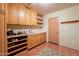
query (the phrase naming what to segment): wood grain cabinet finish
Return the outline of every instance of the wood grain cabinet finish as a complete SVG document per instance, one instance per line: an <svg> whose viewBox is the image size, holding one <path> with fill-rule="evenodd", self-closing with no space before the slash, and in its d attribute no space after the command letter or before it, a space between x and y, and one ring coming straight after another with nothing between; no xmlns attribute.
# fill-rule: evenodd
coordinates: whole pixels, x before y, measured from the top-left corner
<svg viewBox="0 0 79 59"><path fill-rule="evenodd" d="M31 9L28 8L23 5L18 4L14 4L11 3L7 4L7 12L8 18L7 23L10 24L14 24L25 25L29 25L36 26L37 24L37 12L35 10Z"/></svg>
<svg viewBox="0 0 79 59"><path fill-rule="evenodd" d="M34 10L31 11L32 13L31 17L32 15L31 22L32 20L32 25L36 26L37 24L37 14Z"/></svg>
<svg viewBox="0 0 79 59"><path fill-rule="evenodd" d="M19 24L22 25L29 25L30 24L29 21L29 15L30 17L29 13L29 9L22 5L19 5Z"/></svg>
<svg viewBox="0 0 79 59"><path fill-rule="evenodd" d="M37 34L37 45L41 43L40 34Z"/></svg>
<svg viewBox="0 0 79 59"><path fill-rule="evenodd" d="M16 4L8 3L7 6L7 13L8 17L7 22L9 24L18 24L18 14L19 16L18 12L19 10L18 9L18 5Z"/></svg>
<svg viewBox="0 0 79 59"><path fill-rule="evenodd" d="M0 13L0 56L4 55L4 37L5 33L4 30L5 32L4 27L4 14Z"/></svg>
<svg viewBox="0 0 79 59"><path fill-rule="evenodd" d="M5 7L3 3L0 3L0 12L4 12L4 7Z"/></svg>
<svg viewBox="0 0 79 59"><path fill-rule="evenodd" d="M31 9L29 10L30 16L30 24L36 26L37 24L37 15L36 11L35 11Z"/></svg>
<svg viewBox="0 0 79 59"><path fill-rule="evenodd" d="M37 40L36 36L38 35L33 35L33 39L32 37L33 41L33 47L37 45Z"/></svg>
<svg viewBox="0 0 79 59"><path fill-rule="evenodd" d="M24 25L33 25L31 26L36 25L37 25L37 21L35 20L37 20L36 15L37 15L35 11L26 7L22 5L20 5L19 8L19 24Z"/></svg>
<svg viewBox="0 0 79 59"><path fill-rule="evenodd" d="M34 40L33 42L34 38L33 36L28 36L28 49L32 48L34 45L33 46L34 42L33 44Z"/></svg>
<svg viewBox="0 0 79 59"><path fill-rule="evenodd" d="M39 43L42 43L46 41L46 33L40 33L38 37L39 37L38 40L39 38Z"/></svg>
<svg viewBox="0 0 79 59"><path fill-rule="evenodd" d="M29 49L39 44L36 43L38 43L37 40L38 42L37 35L30 35L32 36L28 36L28 49Z"/></svg>
<svg viewBox="0 0 79 59"><path fill-rule="evenodd" d="M45 42L46 40L46 33L42 33L42 40L43 38L42 42Z"/></svg>
<svg viewBox="0 0 79 59"><path fill-rule="evenodd" d="M46 41L46 37L45 39L46 35L46 33L39 33L41 34L37 34L29 36L28 37L28 49L29 49L42 43Z"/></svg>
<svg viewBox="0 0 79 59"><path fill-rule="evenodd" d="M41 32L38 36L38 44L42 43L42 37Z"/></svg>

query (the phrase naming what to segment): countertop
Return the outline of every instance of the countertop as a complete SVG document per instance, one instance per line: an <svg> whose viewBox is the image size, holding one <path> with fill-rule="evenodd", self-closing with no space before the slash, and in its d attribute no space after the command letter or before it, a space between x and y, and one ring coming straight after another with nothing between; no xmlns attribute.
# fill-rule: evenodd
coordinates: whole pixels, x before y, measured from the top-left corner
<svg viewBox="0 0 79 59"><path fill-rule="evenodd" d="M28 36L35 35L43 33L47 33L45 32L41 32L39 33L35 33L23 34L15 35L7 36L8 39L11 38L19 37L24 36Z"/></svg>

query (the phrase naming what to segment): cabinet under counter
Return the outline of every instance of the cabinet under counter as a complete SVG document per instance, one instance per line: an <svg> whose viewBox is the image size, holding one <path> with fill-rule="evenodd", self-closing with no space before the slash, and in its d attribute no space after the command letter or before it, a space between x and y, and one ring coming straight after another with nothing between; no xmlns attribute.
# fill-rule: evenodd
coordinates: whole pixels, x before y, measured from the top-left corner
<svg viewBox="0 0 79 59"><path fill-rule="evenodd" d="M28 50L32 48L45 42L46 40L46 32L42 32L44 33L38 33L30 35L28 35L27 42L27 48Z"/></svg>

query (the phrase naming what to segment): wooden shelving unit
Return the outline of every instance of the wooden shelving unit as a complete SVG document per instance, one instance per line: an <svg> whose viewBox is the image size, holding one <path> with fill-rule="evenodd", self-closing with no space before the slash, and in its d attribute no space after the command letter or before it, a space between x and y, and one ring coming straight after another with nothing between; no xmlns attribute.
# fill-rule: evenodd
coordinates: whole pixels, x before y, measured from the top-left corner
<svg viewBox="0 0 79 59"><path fill-rule="evenodd" d="M22 51L26 50L27 48L27 35L22 35L24 34L20 35L8 36L7 37L8 41L7 39L8 43L7 42L8 49L7 47L8 53L6 53L10 56L15 55L21 52Z"/></svg>
<svg viewBox="0 0 79 59"><path fill-rule="evenodd" d="M43 15L42 15L38 13L37 14L37 23L39 27L43 27Z"/></svg>
<svg viewBox="0 0 79 59"><path fill-rule="evenodd" d="M21 40L20 40L12 42L8 42L8 44L14 43L17 42L25 41L27 39L23 39Z"/></svg>
<svg viewBox="0 0 79 59"><path fill-rule="evenodd" d="M27 34L19 34L21 35L17 35L7 36L8 39L18 37L27 36Z"/></svg>
<svg viewBox="0 0 79 59"><path fill-rule="evenodd" d="M26 47L22 47L22 48L15 50L7 54L10 55L17 52L18 51L23 50L21 49L26 49Z"/></svg>

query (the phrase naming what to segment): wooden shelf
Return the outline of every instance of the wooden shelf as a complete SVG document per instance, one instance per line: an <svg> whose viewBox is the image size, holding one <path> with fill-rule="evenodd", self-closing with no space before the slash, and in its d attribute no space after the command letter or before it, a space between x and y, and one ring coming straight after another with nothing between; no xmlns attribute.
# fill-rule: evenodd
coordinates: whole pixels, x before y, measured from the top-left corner
<svg viewBox="0 0 79 59"><path fill-rule="evenodd" d="M16 42L20 42L25 40L27 39L23 39L13 42L8 42L8 44L15 43Z"/></svg>
<svg viewBox="0 0 79 59"><path fill-rule="evenodd" d="M37 23L42 23L43 25L43 21L37 21Z"/></svg>
<svg viewBox="0 0 79 59"><path fill-rule="evenodd" d="M27 36L27 34L19 34L21 35L17 35L7 36L7 39L18 37Z"/></svg>
<svg viewBox="0 0 79 59"><path fill-rule="evenodd" d="M37 19L37 21L43 21L43 19Z"/></svg>
<svg viewBox="0 0 79 59"><path fill-rule="evenodd" d="M37 16L37 19L42 20L43 18L44 17Z"/></svg>
<svg viewBox="0 0 79 59"><path fill-rule="evenodd" d="M20 46L24 44L27 44L25 43L21 43L10 47L7 48L10 49Z"/></svg>
<svg viewBox="0 0 79 59"><path fill-rule="evenodd" d="M37 23L39 28L42 28L43 26L43 15L42 15L38 13L37 16Z"/></svg>
<svg viewBox="0 0 79 59"><path fill-rule="evenodd" d="M61 22L61 24L69 24L72 23L70 24L79 23L79 20L72 20L74 21L69 21Z"/></svg>
<svg viewBox="0 0 79 59"><path fill-rule="evenodd" d="M8 55L14 53L23 49L27 47L25 46L21 48L13 51L9 53L8 54Z"/></svg>
<svg viewBox="0 0 79 59"><path fill-rule="evenodd" d="M42 25L44 23L41 23L37 22L38 25Z"/></svg>
<svg viewBox="0 0 79 59"><path fill-rule="evenodd" d="M37 16L43 17L44 16L40 14L38 13L37 12Z"/></svg>

